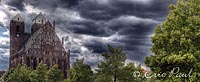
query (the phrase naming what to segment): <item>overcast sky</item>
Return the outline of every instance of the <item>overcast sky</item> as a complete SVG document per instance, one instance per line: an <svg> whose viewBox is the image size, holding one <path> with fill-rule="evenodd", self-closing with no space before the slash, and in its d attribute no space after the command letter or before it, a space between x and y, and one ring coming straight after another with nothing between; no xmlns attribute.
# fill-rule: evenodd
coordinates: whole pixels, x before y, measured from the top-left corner
<svg viewBox="0 0 200 82"><path fill-rule="evenodd" d="M102 60L101 53L107 51L107 45L109 44L113 46L122 46L127 56L127 62L134 62L138 64L145 66L144 61L145 57L152 54L151 53L150 49L152 45L150 38L156 25L164 21L169 11L168 6L171 4L175 4L176 0L1 0L0 11L0 70L5 70L8 68L9 54L9 29L8 31L10 21L18 12L25 19L26 27L26 31L29 32L31 26L32 20L35 16L41 12L50 20L56 20L56 32L59 37L65 37L65 48L71 50L71 65L75 59L84 58L86 63L93 67L97 67L98 63Z"/></svg>

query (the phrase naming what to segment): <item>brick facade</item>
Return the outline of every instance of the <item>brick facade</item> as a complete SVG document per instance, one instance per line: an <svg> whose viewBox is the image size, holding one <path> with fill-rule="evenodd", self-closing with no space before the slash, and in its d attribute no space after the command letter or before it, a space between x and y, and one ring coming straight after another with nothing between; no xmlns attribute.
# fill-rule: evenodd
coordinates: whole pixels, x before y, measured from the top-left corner
<svg viewBox="0 0 200 82"><path fill-rule="evenodd" d="M40 14L35 17L32 21L33 21L31 29L31 33L25 33L25 22L23 18L18 14L11 20L10 25L10 68L16 67L19 64L25 64L31 68L33 69L37 69L36 68L39 63L43 63L48 64L46 65L50 67L53 66L54 64L58 64L59 65L59 69L61 69L65 78L67 78L67 72L66 70L70 68L70 50L65 51L63 39L62 42L58 37L55 31L55 22L53 22L53 24L48 20L40 13Z"/></svg>

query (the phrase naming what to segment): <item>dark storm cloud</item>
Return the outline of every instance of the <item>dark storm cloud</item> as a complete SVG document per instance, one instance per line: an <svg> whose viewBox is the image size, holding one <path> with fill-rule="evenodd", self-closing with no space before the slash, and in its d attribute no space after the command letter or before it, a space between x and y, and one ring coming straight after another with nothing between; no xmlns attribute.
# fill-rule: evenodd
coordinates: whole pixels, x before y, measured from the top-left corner
<svg viewBox="0 0 200 82"><path fill-rule="evenodd" d="M71 23L71 27L69 27L69 31L70 30L75 33L82 34L90 35L97 36L108 36L112 34L112 31L109 30L104 27L104 24L101 24L101 22L93 21L76 21Z"/></svg>
<svg viewBox="0 0 200 82"><path fill-rule="evenodd" d="M175 0L151 0L149 3L145 4L141 4L137 3L133 0L106 0L108 1L107 4L100 3L100 1L94 0L84 0L80 2L80 3L76 8L77 11L80 11L80 14L84 17L91 19L98 20L107 20L123 15L132 15L143 18L148 18L157 19L164 18L165 14L169 13L168 12L168 7L170 3L175 3Z"/></svg>
<svg viewBox="0 0 200 82"><path fill-rule="evenodd" d="M140 18L133 16L122 16L118 18L116 18L112 20L108 23L108 28L114 31L120 32L118 33L121 35L125 35L129 36L130 39L132 35L133 36L135 37L136 35L136 37L143 36L147 35L152 34L153 30L153 29L159 22L154 20L142 18Z"/></svg>
<svg viewBox="0 0 200 82"><path fill-rule="evenodd" d="M112 44L112 42L107 42L101 41L97 39L83 44L84 46L93 51L93 53L97 53L100 54L107 51L107 45L110 44L114 46L123 46L124 51L127 55L128 59L132 60L137 61L143 64L144 63L144 59L146 56L151 54L151 53L150 49L152 45L150 41L150 35L152 35L154 29L157 24L162 22L165 18L168 12L168 8L169 4L173 3L174 5L175 1L173 0L165 0L161 1L157 0L152 0L149 2L144 4L142 3L136 3L132 0L107 0L107 2L103 3L100 2L102 1L92 0L84 0L78 3L78 5L73 7L75 11L76 10L80 13L81 17L91 20L93 21L91 22L81 21L72 23L69 25L75 26L69 29L75 32L73 33L90 35L99 37L99 36L101 32L101 36L105 36L104 37L113 35L114 33L118 33L120 37L121 36L125 36L123 38L115 40L114 39Z"/></svg>
<svg viewBox="0 0 200 82"><path fill-rule="evenodd" d="M125 36L125 37L121 39L115 40L112 42L118 42L122 44L123 44L124 49L129 59L137 61L144 63L144 57L151 54L150 48L152 45L150 41L150 35L154 33L153 32L154 29L157 24L163 21L168 12L168 8L169 4L175 3L175 0L165 0L161 1L157 0L152 0L149 2L144 4L140 3L136 3L132 0L106 0L109 2L101 3L100 1L94 0L86 0L79 2L78 6L75 6L74 9L78 11L82 17L88 19L93 20L96 22L94 23L90 22L90 24L83 24L81 25L77 23L73 23L72 25L77 25L81 28L76 29L74 28L75 31L73 32L80 34L85 34L89 33L88 30L91 29L91 25L96 23L99 22L105 22L93 27L98 27L103 34L105 34L103 30L102 29L110 30L110 34L108 35L111 35L117 32L120 35ZM93 50L94 53L101 53L106 51L106 45L110 44L112 43L107 43L96 40L84 44L88 49ZM97 36L98 36L99 32L100 31L96 30L90 35ZM114 46L118 45L119 47L119 44L113 44Z"/></svg>
<svg viewBox="0 0 200 82"><path fill-rule="evenodd" d="M168 13L168 8L169 4L173 3L174 4L176 0L145 0L144 2L140 1L136 2L136 0L19 0L13 1L9 0L7 4L19 10L23 11L26 4L28 4L43 11L49 15L47 16L53 18L56 22L56 27L60 28L64 32L68 33L68 31L78 35L87 35L95 37L99 37L92 39L85 37L87 39L77 38L81 40L85 40L89 39L89 41L83 41L81 46L80 45L76 45L71 48L71 56L72 60L86 54L84 54L80 47L83 46L84 47L92 51L91 55L92 54L99 55L103 52L107 52L107 45L109 44L113 46L123 46L124 51L127 55L128 59L142 63L144 63L144 57L151 54L150 47L151 47L150 36L153 32L154 29L157 24L162 22L165 18ZM79 13L81 20L73 20L77 17L68 17L64 14L74 14L70 11ZM119 34L117 37L123 36L122 38L116 39L110 39L110 41L103 41L102 38L105 37L111 37L115 34ZM88 64L95 66L100 60L94 61L85 59ZM37 15L34 13L28 15L28 17L32 18ZM73 34L72 37L76 37ZM26 25L31 25L30 23ZM26 26L29 27L31 26ZM75 43L70 43L73 44Z"/></svg>
<svg viewBox="0 0 200 82"><path fill-rule="evenodd" d="M150 49L151 45L152 45L150 41L150 36L148 35L152 34L153 28L156 24L152 23L152 25L150 24L149 26L148 24L146 25L142 23L139 23L139 24L128 26L130 27L125 27L121 28L118 32L119 32L119 35L123 35L126 36L121 39L115 41L118 41L116 42L124 43L123 47L124 51L129 51L127 52L126 52L128 59L134 60L135 61L139 61L141 63L145 62L144 61L145 56L152 54L150 53ZM143 48L140 48L140 46L143 46Z"/></svg>
<svg viewBox="0 0 200 82"><path fill-rule="evenodd" d="M13 7L15 7L19 10L22 11L24 10L24 6L25 6L23 3L24 0L8 0L7 3L9 5ZM11 8L13 9L15 8Z"/></svg>
<svg viewBox="0 0 200 82"><path fill-rule="evenodd" d="M53 11L58 7L70 8L74 6L74 5L78 5L79 1L82 1L80 0L10 0L6 1L7 5L14 7L17 7L15 8L21 11L24 11L25 7L24 9L25 5L29 4L37 8L44 10ZM13 9L15 10L16 9L12 8Z"/></svg>
<svg viewBox="0 0 200 82"><path fill-rule="evenodd" d="M89 50L93 50L94 53L102 54L100 53L107 51L107 45L109 44L106 44L97 40L93 40L89 42L84 44L84 46L86 46Z"/></svg>
<svg viewBox="0 0 200 82"><path fill-rule="evenodd" d="M82 1L80 0L61 0L62 3L66 3L61 6L63 7L67 7L71 8L72 7L78 5L79 1Z"/></svg>
<svg viewBox="0 0 200 82"><path fill-rule="evenodd" d="M148 19L144 19L131 16L123 16L121 17L110 20L103 25L101 26L104 26L108 29L114 31L112 32L116 32L120 35L117 37L121 36L125 36L124 37L120 39L116 39L112 40L114 42L99 41L101 40L95 39L91 40L90 42L84 43L84 47L85 45L88 49L93 50L94 53L99 53L106 52L107 50L107 45L118 46L122 46L125 51L130 51L135 54L126 53L129 58L133 58L130 56L138 56L137 58L141 59L144 59L145 55L146 56L151 54L147 52L149 54L144 54L140 47L138 46L144 46L148 47L151 46L150 40L150 35L152 34L153 30L153 29L158 22L153 20ZM134 58L135 58L137 57L133 57ZM136 59L131 59L134 60ZM142 61L144 60L139 60Z"/></svg>
<svg viewBox="0 0 200 82"><path fill-rule="evenodd" d="M123 23L124 24L119 23L111 24L110 29L117 31L119 34L120 35L126 36L122 39L116 41L122 43L126 43L124 45L124 49L127 50L132 50L136 51L141 50L137 47L140 46L151 46L151 43L149 42L150 36L153 32L154 27L156 26L158 22L152 22L153 20L151 21L143 19L143 21L138 22L134 24L134 23L127 24ZM139 21L139 20L134 19L134 20ZM145 54L148 55L150 54ZM131 21L130 19L129 21Z"/></svg>
<svg viewBox="0 0 200 82"><path fill-rule="evenodd" d="M9 11L17 11L17 9L12 7L8 7L9 9Z"/></svg>

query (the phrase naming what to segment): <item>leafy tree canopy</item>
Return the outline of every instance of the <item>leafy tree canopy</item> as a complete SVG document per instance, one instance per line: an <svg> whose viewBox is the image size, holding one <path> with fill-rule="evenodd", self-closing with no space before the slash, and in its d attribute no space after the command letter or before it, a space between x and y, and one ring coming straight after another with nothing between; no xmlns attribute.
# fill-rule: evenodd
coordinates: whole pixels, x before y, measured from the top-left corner
<svg viewBox="0 0 200 82"><path fill-rule="evenodd" d="M11 69L7 71L3 77L4 81L7 82L60 82L64 80L64 79L61 72L58 68L58 65L54 65L52 68L48 69L47 70L47 65L45 64L40 63L36 69L36 70L29 69L26 65L20 65L20 64L15 68L11 68Z"/></svg>
<svg viewBox="0 0 200 82"><path fill-rule="evenodd" d="M193 81L195 82L200 80L200 51L200 5L200 0L178 0L177 4L175 5L170 5L170 12L165 21L157 26L154 32L154 36L151 37L153 45L151 49L153 53L154 54L146 58L145 62L148 67L150 67L151 71L154 73L165 73L170 74L171 70L176 67L180 67L180 69L179 73L181 73L188 74L192 68L192 77L178 77L177 79L175 74L173 77L157 78L164 81L165 80L181 81Z"/></svg>
<svg viewBox="0 0 200 82"><path fill-rule="evenodd" d="M74 63L72 67L69 71L69 77L68 81L75 82L93 82L93 71L92 71L90 66L86 64L85 65L83 61L85 60L83 59L79 60L77 59L75 63Z"/></svg>
<svg viewBox="0 0 200 82"><path fill-rule="evenodd" d="M97 73L98 71L97 76L95 80L95 82L133 82L137 81L135 82L141 82L146 80L142 77L144 75L141 75L141 77L135 77L134 74L135 71L139 71L141 74L141 66L135 67L136 66L132 63L127 64L129 65L125 65L126 56L127 55L123 53L122 47L113 48L113 47L109 45L108 48L109 52L103 53L102 55L104 59L105 60L101 62L98 66Z"/></svg>

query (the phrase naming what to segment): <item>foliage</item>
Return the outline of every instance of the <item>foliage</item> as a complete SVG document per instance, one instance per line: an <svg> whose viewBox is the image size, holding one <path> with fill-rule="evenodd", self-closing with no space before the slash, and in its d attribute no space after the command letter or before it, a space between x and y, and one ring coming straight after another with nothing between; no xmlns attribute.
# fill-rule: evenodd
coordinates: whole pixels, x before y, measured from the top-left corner
<svg viewBox="0 0 200 82"><path fill-rule="evenodd" d="M127 65L123 67L119 74L120 74L119 77L119 81L122 82L146 82L146 77L145 79L143 71L140 64L139 66L138 64L137 68L134 64L135 63L128 63ZM138 72L140 74L137 76L134 75L136 74L133 74Z"/></svg>
<svg viewBox="0 0 200 82"><path fill-rule="evenodd" d="M86 64L83 63L84 60L82 59L80 60L76 60L76 61L73 65L71 69L69 71L69 77L68 81L75 82L93 82L93 73L90 66Z"/></svg>
<svg viewBox="0 0 200 82"><path fill-rule="evenodd" d="M48 82L48 78L47 80L48 76L48 73L47 75L48 69L48 68L46 64L42 64L40 63L36 69L36 71L35 69L33 74L36 76L32 76L36 79L37 79L37 82Z"/></svg>
<svg viewBox="0 0 200 82"><path fill-rule="evenodd" d="M134 77L134 72L137 71L141 72L140 69L142 68L136 68L133 63L129 63L126 67L125 64L126 56L122 51L122 47L114 48L112 46L108 46L109 52L105 53L102 55L104 59L105 60L101 62L101 65L100 63L97 70L98 74L97 72L97 78L96 76L95 82L125 82L140 81L140 82L144 80L145 79L141 79L141 77Z"/></svg>
<svg viewBox="0 0 200 82"><path fill-rule="evenodd" d="M174 75L171 77L157 77L157 79L164 81L174 81L178 82L189 81L195 82L200 80L200 42L200 8L199 3L200 5L200 0L178 0L177 4L175 5L171 5L170 8L170 12L165 21L161 24L157 26L154 32L154 36L151 37L153 45L151 49L153 53L154 54L146 58L145 62L148 67L150 67L151 71L154 73L165 73L170 74L172 69L176 67L180 67L181 68L179 72L179 73L188 74L192 68L192 77L176 77L178 76Z"/></svg>
<svg viewBox="0 0 200 82"><path fill-rule="evenodd" d="M29 70L27 66L23 65L19 65L15 68L17 69L12 69L8 72L5 74L9 74L4 76L5 80L5 82L30 82L31 80L29 76L30 72L31 74L31 70Z"/></svg>
<svg viewBox="0 0 200 82"><path fill-rule="evenodd" d="M47 82L60 82L64 79L61 71L59 70L58 65L54 65L51 69L50 67L50 70L47 72L49 81Z"/></svg>
<svg viewBox="0 0 200 82"><path fill-rule="evenodd" d="M3 77L4 81L7 82L60 82L64 80L62 74L58 68L57 64L56 66L55 64L52 68L48 69L47 70L47 65L45 64L40 63L36 69L36 70L29 69L26 65L21 65L19 64L15 69L11 68L11 69L7 71Z"/></svg>

